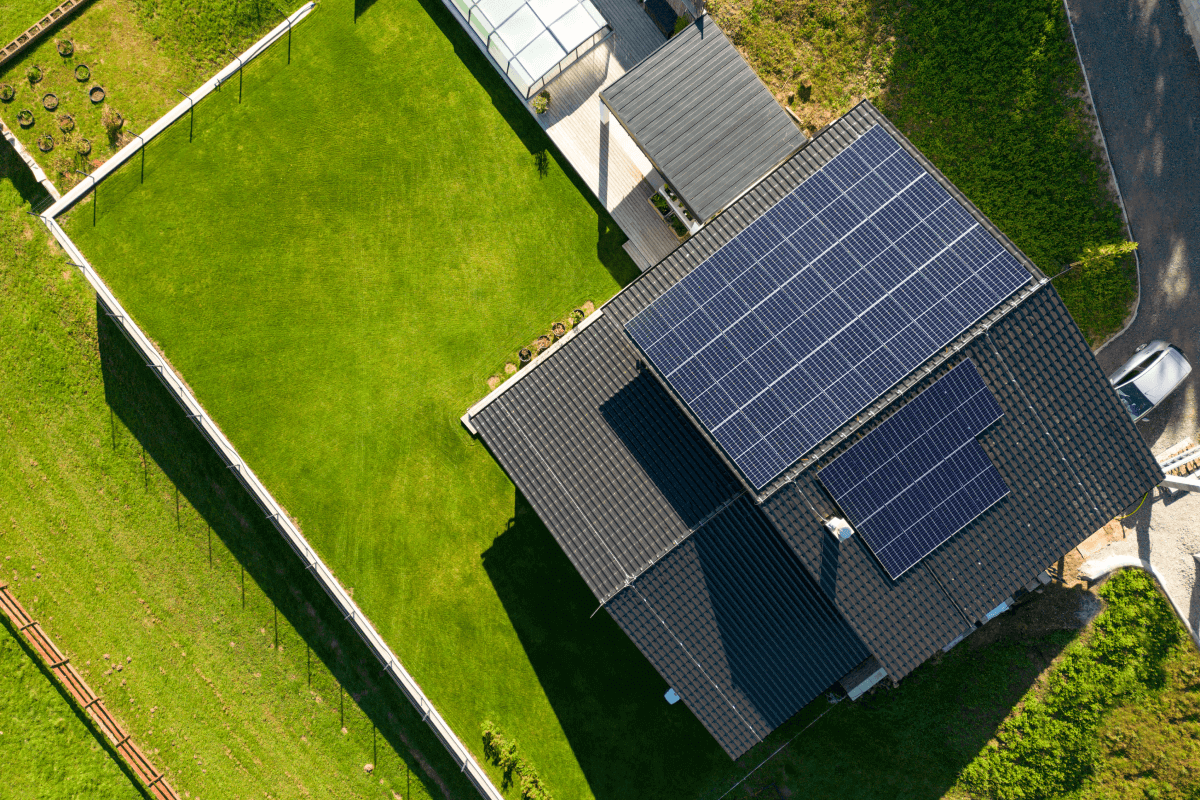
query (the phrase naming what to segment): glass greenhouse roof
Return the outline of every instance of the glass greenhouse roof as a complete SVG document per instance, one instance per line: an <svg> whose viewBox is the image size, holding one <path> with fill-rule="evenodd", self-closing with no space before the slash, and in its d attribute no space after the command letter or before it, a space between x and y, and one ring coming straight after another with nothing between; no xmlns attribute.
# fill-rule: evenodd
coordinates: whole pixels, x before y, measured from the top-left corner
<svg viewBox="0 0 1200 800"><path fill-rule="evenodd" d="M564 61L578 56L577 51L594 43L601 33L608 30L607 22L590 0L467 0L454 0L455 5L487 45L489 51L509 78L527 95Z"/></svg>

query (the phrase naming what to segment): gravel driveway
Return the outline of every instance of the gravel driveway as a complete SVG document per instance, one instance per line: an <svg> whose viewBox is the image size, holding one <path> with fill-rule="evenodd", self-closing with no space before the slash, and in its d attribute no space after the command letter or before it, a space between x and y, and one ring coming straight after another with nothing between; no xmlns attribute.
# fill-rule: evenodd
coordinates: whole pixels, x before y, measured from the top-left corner
<svg viewBox="0 0 1200 800"><path fill-rule="evenodd" d="M1159 337L1179 345L1195 368L1185 385L1138 427L1156 454L1196 432L1200 387L1200 59L1184 27L1177 0L1068 0L1072 21L1114 167L1124 198L1135 240L1139 242L1142 288L1138 317L1129 330L1105 347L1098 356L1103 369L1110 373L1130 357L1138 345Z"/></svg>

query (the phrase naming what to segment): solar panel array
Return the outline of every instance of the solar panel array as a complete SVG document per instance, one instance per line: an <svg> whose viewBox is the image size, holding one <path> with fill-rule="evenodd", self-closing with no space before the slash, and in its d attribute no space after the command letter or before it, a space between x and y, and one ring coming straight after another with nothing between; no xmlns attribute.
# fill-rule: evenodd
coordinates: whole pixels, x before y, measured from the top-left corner
<svg viewBox="0 0 1200 800"><path fill-rule="evenodd" d="M891 577L897 578L1010 492L975 437L1004 414L985 384L972 361L966 359L818 473L819 478Z"/></svg>
<svg viewBox="0 0 1200 800"><path fill-rule="evenodd" d="M850 145L626 324L627 333L752 485L759 490L906 375L1030 280L1029 272L878 124Z"/></svg>

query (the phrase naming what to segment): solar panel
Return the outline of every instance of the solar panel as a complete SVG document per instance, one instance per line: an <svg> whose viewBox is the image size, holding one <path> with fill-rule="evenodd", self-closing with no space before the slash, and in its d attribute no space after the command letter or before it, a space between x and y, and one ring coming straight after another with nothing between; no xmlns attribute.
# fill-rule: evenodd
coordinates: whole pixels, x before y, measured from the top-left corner
<svg viewBox="0 0 1200 800"><path fill-rule="evenodd" d="M897 578L1010 492L975 437L1004 414L973 363L967 358L817 474L819 478L891 577Z"/></svg>
<svg viewBox="0 0 1200 800"><path fill-rule="evenodd" d="M1021 264L878 124L817 171L625 325L628 335L756 490L763 487L909 373L1031 279Z"/></svg>

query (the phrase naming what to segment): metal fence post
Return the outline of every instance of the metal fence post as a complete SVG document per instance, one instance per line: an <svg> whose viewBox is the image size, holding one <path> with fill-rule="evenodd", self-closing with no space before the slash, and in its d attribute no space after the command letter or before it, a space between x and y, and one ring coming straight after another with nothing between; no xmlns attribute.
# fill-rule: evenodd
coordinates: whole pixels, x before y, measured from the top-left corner
<svg viewBox="0 0 1200 800"><path fill-rule="evenodd" d="M194 101L189 94L188 96L178 89L176 91L183 96L189 101L189 143L193 141L194 125Z"/></svg>

